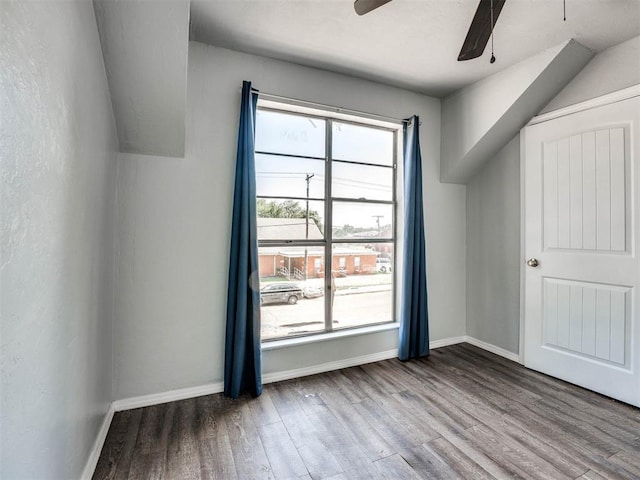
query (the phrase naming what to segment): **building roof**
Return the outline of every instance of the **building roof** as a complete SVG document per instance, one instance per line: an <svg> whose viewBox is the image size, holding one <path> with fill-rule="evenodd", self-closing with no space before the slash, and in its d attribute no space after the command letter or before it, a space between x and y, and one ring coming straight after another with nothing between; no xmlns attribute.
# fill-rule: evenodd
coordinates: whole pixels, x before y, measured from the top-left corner
<svg viewBox="0 0 640 480"><path fill-rule="evenodd" d="M293 239L297 240L304 239L320 240L324 238L322 233L313 219L309 219L308 224L308 236L307 233L307 220L304 218L273 218L257 217L258 240L282 240Z"/></svg>
<svg viewBox="0 0 640 480"><path fill-rule="evenodd" d="M270 247L259 247L259 255L281 255L281 256L294 258L299 257L304 257L305 253L305 247L275 246ZM349 246L334 246L333 253L334 256L376 256L380 255L379 252L356 245ZM320 246L306 246L307 255L312 256L324 256L324 247Z"/></svg>

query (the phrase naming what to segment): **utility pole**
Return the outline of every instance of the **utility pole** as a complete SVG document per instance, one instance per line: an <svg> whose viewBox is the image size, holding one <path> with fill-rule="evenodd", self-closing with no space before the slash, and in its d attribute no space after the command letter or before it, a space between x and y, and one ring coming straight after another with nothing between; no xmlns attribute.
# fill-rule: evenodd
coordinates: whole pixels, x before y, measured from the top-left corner
<svg viewBox="0 0 640 480"><path fill-rule="evenodd" d="M310 181L314 176L314 174L305 174L306 188L306 222L305 239L309 239L309 199ZM308 249L305 245L304 270L304 277L305 283L308 278Z"/></svg>
<svg viewBox="0 0 640 480"><path fill-rule="evenodd" d="M380 218L384 218L384 215L372 215L372 218L375 218L377 223L378 236L380 236L381 231L380 230Z"/></svg>

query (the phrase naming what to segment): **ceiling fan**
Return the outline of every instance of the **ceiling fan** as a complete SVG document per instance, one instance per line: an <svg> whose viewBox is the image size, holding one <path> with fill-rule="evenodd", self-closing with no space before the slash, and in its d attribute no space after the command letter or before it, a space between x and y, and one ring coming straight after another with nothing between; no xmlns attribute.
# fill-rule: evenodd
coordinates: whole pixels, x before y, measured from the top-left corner
<svg viewBox="0 0 640 480"><path fill-rule="evenodd" d="M469 60L478 57L482 55L492 33L493 28L506 0L480 0L479 4L458 57L458 61ZM363 15L391 1L392 0L355 0L354 5L354 9L358 15ZM491 64L496 60L492 53Z"/></svg>

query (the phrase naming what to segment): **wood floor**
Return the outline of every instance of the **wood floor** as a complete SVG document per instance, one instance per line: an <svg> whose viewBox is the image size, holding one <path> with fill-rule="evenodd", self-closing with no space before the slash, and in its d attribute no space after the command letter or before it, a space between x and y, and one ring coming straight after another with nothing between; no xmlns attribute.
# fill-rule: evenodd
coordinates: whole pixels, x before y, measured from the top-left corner
<svg viewBox="0 0 640 480"><path fill-rule="evenodd" d="M501 478L577 479L640 479L640 410L537 373L466 343L433 350L429 358L406 363L390 360L265 386L263 396L232 401L219 394L122 412L115 415L93 479L370 479Z"/></svg>

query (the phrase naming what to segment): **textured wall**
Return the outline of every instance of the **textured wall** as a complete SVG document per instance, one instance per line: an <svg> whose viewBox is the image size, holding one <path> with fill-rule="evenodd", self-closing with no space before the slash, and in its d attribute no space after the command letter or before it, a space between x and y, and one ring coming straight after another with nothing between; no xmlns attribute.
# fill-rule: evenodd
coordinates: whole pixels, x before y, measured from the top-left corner
<svg viewBox="0 0 640 480"><path fill-rule="evenodd" d="M473 337L517 354L519 349L520 235L520 150L519 134L499 152L467 185L467 334Z"/></svg>
<svg viewBox="0 0 640 480"><path fill-rule="evenodd" d="M511 66L462 89L443 100L442 115L442 140L441 181L466 184L473 175L490 159L554 96L588 63L593 54L590 50L574 40L569 40Z"/></svg>
<svg viewBox="0 0 640 480"><path fill-rule="evenodd" d="M119 149L123 152L180 157L184 156L187 65L190 0L141 0L129 1L93 0L119 140Z"/></svg>
<svg viewBox="0 0 640 480"><path fill-rule="evenodd" d="M439 184L440 100L345 76L191 42L189 61L186 158L178 159L121 154L119 161L119 208L118 311L115 335L116 399L222 381L223 352L231 210L241 86L243 79L251 80L261 91L400 118L418 113L423 123L421 128L424 175L432 340L462 335L465 331L465 268L464 253L465 231L465 186ZM322 342L300 348L264 352L264 369L266 373L303 367L393 349L397 344L397 330L347 340Z"/></svg>
<svg viewBox="0 0 640 480"><path fill-rule="evenodd" d="M36 479L79 478L111 400L113 280L113 223L117 141L92 4L88 1L51 2L1 1L0 55L1 255L1 344L0 477L4 479Z"/></svg>
<svg viewBox="0 0 640 480"><path fill-rule="evenodd" d="M640 35L617 45L609 48L597 54L585 68L540 112L545 113L635 85L640 84Z"/></svg>
<svg viewBox="0 0 640 480"><path fill-rule="evenodd" d="M520 162L519 135L508 144L471 179L467 186L467 334L515 353L519 352L520 296L520 256ZM590 99L640 82L640 36L598 53L577 76L542 111L546 112Z"/></svg>

